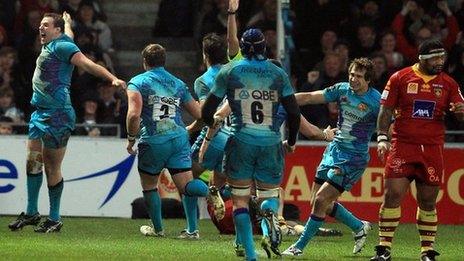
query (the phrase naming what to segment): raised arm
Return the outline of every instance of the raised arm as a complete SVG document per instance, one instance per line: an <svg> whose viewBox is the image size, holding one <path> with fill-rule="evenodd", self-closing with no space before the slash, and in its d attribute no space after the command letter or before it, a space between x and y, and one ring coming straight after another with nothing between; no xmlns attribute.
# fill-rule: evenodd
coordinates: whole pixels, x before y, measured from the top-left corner
<svg viewBox="0 0 464 261"><path fill-rule="evenodd" d="M73 55L71 59L71 63L76 66L93 75L106 80L111 81L113 86L122 88L126 89L126 83L122 80L119 79L108 71L107 69L100 65L95 63L89 59L81 52L77 52L77 53Z"/></svg>
<svg viewBox="0 0 464 261"><path fill-rule="evenodd" d="M72 39L74 39L74 34L72 30L72 19L69 13L65 12L64 11L62 15L64 22L64 33L69 37Z"/></svg>
<svg viewBox="0 0 464 261"><path fill-rule="evenodd" d="M228 54L229 57L232 58L236 56L238 54L239 50L239 40L237 35L238 33L237 23L236 18L236 13L238 9L239 5L239 0L229 0L228 14L227 29Z"/></svg>

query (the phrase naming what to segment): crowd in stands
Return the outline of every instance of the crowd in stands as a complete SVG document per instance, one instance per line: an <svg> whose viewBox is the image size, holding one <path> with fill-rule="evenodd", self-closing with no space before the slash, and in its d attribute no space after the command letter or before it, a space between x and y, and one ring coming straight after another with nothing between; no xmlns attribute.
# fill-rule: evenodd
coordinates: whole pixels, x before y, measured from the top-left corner
<svg viewBox="0 0 464 261"><path fill-rule="evenodd" d="M400 1L380 0L317 0L307 1L291 0L290 5L292 12L293 30L292 34L296 47L292 55L292 80L297 91L311 91L320 90L340 81L347 81L347 65L351 59L359 57L371 57L375 64L375 76L371 85L381 92L392 73L417 61L417 46L424 40L432 37L440 39L448 50L448 59L445 70L455 79L464 91L464 39L462 31L464 27L464 0L435 1L431 0L404 0ZM277 0L255 0L253 1L240 1L240 7L237 13L239 34L250 27L260 28L265 34L268 46L268 58L276 58L276 6ZM182 25L191 29L178 30L186 34L170 36L193 36L198 43L206 33L214 32L224 36L227 31L227 16L228 0L203 0L199 6L195 22L186 23ZM303 106L302 112L309 121L321 128L335 125L338 109L336 104ZM452 115L447 115L446 124L449 130L463 129L463 124L457 122ZM177 1L162 0L167 5L177 2L193 3L193 0ZM464 135L449 137L449 141L455 140L464 141ZM192 31L191 24L196 26Z"/></svg>
<svg viewBox="0 0 464 261"><path fill-rule="evenodd" d="M30 103L32 92L32 78L35 67L35 63L41 49L38 30L43 14L49 12L63 13L65 11L71 15L73 23L74 40L80 49L87 57L114 72L113 64L111 56L114 52L111 30L106 22L106 16L99 0L10 0L0 2L0 126L28 123L32 109ZM71 87L72 102L77 114L77 123L82 123L85 127L76 129L76 134L93 136L108 135L116 135L117 131L113 128L101 130L91 125L100 124L120 124L120 130L124 130L124 118L126 105L120 94L116 93L113 88L109 88L110 84L106 83L87 73L76 68L74 72Z"/></svg>
<svg viewBox="0 0 464 261"><path fill-rule="evenodd" d="M464 89L464 37L462 32L464 27L464 0L435 1L431 0L400 1L378 0L313 0L309 1L291 0L290 5L292 12L293 30L292 34L296 47L292 54L292 80L297 91L310 91L319 90L338 82L347 80L347 65L351 59L362 56L371 57L375 64L375 76L371 85L381 92L392 72L417 62L417 46L425 39L434 37L442 40L448 51L447 71ZM106 16L99 0L12 0L0 2L0 116L10 117L15 122L27 122L31 111L29 103L32 91L31 81L36 59L40 51L37 29L43 13L53 11L70 13L74 22L75 40L82 52L114 72L111 56L114 52L111 31L106 22ZM156 37L193 37L199 47L203 36L211 32L226 36L228 0L161 0L153 32ZM78 113L78 123L123 123L125 102L117 95L103 97L105 83L86 73L75 69L71 89L73 103ZM264 32L268 44L267 53L269 58L277 58L276 16L277 0L255 0L251 1L242 1L236 17L240 35L246 28L257 27ZM321 128L336 124L337 104L324 105L310 105L302 108L303 115L312 123ZM448 115L446 121L448 130L463 130L463 124L456 121L452 115ZM89 120L88 112L92 103L96 103L96 120ZM453 140L464 141L463 135L449 138Z"/></svg>

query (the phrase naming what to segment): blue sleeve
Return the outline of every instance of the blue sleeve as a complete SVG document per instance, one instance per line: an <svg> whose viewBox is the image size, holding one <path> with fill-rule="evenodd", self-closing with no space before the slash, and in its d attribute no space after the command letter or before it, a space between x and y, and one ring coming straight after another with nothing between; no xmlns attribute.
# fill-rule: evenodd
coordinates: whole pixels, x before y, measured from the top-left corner
<svg viewBox="0 0 464 261"><path fill-rule="evenodd" d="M80 49L72 42L58 42L55 47L55 53L58 58L59 59L64 62L70 62L72 55L78 52L80 52Z"/></svg>
<svg viewBox="0 0 464 261"><path fill-rule="evenodd" d="M341 91L341 84L338 84L338 83L334 85L326 88L323 90L323 94L326 101L329 102L333 102L338 101Z"/></svg>
<svg viewBox="0 0 464 261"><path fill-rule="evenodd" d="M227 85L227 77L229 70L226 70L226 67L228 66L224 66L219 72L215 80L215 83L211 91L211 93L220 98L222 98L226 95Z"/></svg>
<svg viewBox="0 0 464 261"><path fill-rule="evenodd" d="M210 91L207 85L202 78L202 77L195 79L194 88L195 94L197 95L199 100L205 100L207 97Z"/></svg>
<svg viewBox="0 0 464 261"><path fill-rule="evenodd" d="M133 78L128 82L127 86L127 90L133 91L140 92L140 86L141 86L140 82L137 78Z"/></svg>
<svg viewBox="0 0 464 261"><path fill-rule="evenodd" d="M282 92L282 97L285 97L294 94L294 91L289 78L287 74L282 70L283 87Z"/></svg>
<svg viewBox="0 0 464 261"><path fill-rule="evenodd" d="M183 86L181 88L181 103L186 103L190 102L193 98L188 88L184 83Z"/></svg>

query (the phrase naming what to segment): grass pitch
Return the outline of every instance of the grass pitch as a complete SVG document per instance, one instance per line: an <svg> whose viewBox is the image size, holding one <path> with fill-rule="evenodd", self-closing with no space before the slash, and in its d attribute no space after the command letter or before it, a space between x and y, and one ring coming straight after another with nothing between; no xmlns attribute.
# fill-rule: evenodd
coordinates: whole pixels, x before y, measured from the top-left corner
<svg viewBox="0 0 464 261"><path fill-rule="evenodd" d="M63 218L64 225L61 233L45 234L40 234L33 232L33 228L29 226L20 231L10 232L6 225L15 217L0 217L0 251L2 260L77 260L145 260L149 258L159 260L242 260L235 256L233 248L233 235L219 235L212 223L207 220L200 220L200 240L196 241L176 239L177 235L185 226L185 220L164 220L167 238L146 237L140 234L139 229L141 225L149 224L149 220L137 220L110 218ZM369 234L367 245L361 253L355 256L351 254L353 246L353 240L350 230L345 226L338 224L328 224L328 227L336 228L343 231L344 237L316 237L304 250L304 255L294 259L309 260L368 260L373 254L373 249L377 242L377 227ZM442 254L438 260L464 260L464 226L454 226L440 225L436 249ZM419 260L419 244L418 233L414 224L401 224L396 234L393 251L393 260ZM293 236L284 236L281 252L298 238ZM259 243L260 236L256 236L255 240L258 253L260 259L266 259L264 253L261 249Z"/></svg>

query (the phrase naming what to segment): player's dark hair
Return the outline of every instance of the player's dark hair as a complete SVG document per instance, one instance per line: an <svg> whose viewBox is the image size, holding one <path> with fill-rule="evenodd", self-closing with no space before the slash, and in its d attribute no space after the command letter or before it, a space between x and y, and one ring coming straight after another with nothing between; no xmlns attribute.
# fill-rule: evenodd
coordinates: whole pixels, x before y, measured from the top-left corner
<svg viewBox="0 0 464 261"><path fill-rule="evenodd" d="M64 25L65 23L63 18L62 15L54 13L46 13L44 14L44 18L47 17L51 17L53 19L53 23L54 27L56 27L60 28L61 32L64 33Z"/></svg>
<svg viewBox="0 0 464 261"><path fill-rule="evenodd" d="M352 61L349 66L349 70L350 72L352 68L356 68L358 70L365 70L365 74L364 77L366 81L371 81L371 80L374 76L373 62L369 59L364 57L360 58L357 58Z"/></svg>
<svg viewBox="0 0 464 261"><path fill-rule="evenodd" d="M166 52L163 46L162 46L158 44L149 44L144 48L142 52L142 56L146 64L150 67L161 67L165 65L166 57Z"/></svg>
<svg viewBox="0 0 464 261"><path fill-rule="evenodd" d="M426 55L431 54L444 52L445 50L444 46L440 40L434 39L430 39L426 40L419 45L418 50L419 55Z"/></svg>
<svg viewBox="0 0 464 261"><path fill-rule="evenodd" d="M214 33L210 33L205 36L202 41L203 48L203 52L209 60L209 61L212 65L215 64L224 64L228 62L227 55L227 44L224 38Z"/></svg>

